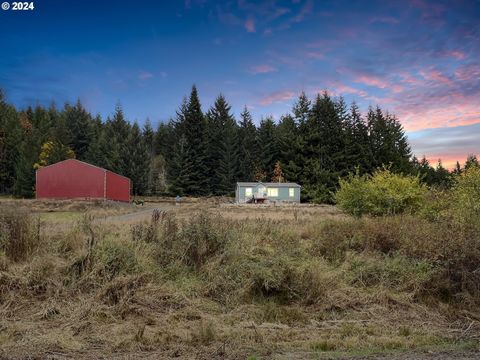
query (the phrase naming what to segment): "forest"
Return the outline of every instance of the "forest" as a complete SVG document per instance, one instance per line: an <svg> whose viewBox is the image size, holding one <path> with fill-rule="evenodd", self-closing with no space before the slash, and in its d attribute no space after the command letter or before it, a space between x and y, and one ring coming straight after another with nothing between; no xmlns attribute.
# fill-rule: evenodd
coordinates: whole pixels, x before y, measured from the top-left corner
<svg viewBox="0 0 480 360"><path fill-rule="evenodd" d="M0 193L25 198L34 197L35 169L69 158L75 158L113 171L130 178L133 182L132 195L160 195L205 196L232 195L236 181L291 181L301 183L303 201L330 203L341 179L352 173L370 174L376 169L384 167L395 173L418 175L428 186L451 187L453 175L478 162L474 155L469 156L463 168L459 163L452 172L442 166L441 160L433 167L425 157L420 160L413 156L405 132L396 116L378 106L369 108L363 114L356 103L347 104L342 96L334 97L325 91L312 99L302 92L293 105L291 111L276 121L270 116L262 117L257 125L246 105L238 118L234 117L227 99L221 93L207 111L203 110L197 89L194 85L189 96L185 97L174 117L154 128L148 118L142 126L125 118L121 105L117 105L112 116L103 119L88 112L79 100L74 104L65 104L61 110L53 104L49 107L38 106L19 109L8 103L5 94L0 93Z"/></svg>

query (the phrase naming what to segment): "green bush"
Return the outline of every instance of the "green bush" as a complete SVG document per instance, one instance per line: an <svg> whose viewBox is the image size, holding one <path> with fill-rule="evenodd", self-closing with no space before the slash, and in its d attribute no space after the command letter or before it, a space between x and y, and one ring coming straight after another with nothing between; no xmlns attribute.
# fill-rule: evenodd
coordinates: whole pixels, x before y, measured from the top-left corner
<svg viewBox="0 0 480 360"><path fill-rule="evenodd" d="M452 190L450 202L451 213L454 219L457 223L471 227L476 227L480 226L480 167L473 166L469 168L459 176L458 175L457 181Z"/></svg>
<svg viewBox="0 0 480 360"><path fill-rule="evenodd" d="M136 256L135 250L132 243L122 242L107 237L103 241L99 243L95 249L95 260L96 266L102 275L109 280L114 278L119 275L127 275L136 272L139 268L139 263Z"/></svg>
<svg viewBox="0 0 480 360"><path fill-rule="evenodd" d="M372 176L355 174L340 180L340 187L335 195L335 199L340 208L351 215L358 216L368 214L376 216L400 214L406 212L414 212L418 210L424 205L427 188L420 181L418 177L406 175L395 174L387 169L382 169L375 172Z"/></svg>

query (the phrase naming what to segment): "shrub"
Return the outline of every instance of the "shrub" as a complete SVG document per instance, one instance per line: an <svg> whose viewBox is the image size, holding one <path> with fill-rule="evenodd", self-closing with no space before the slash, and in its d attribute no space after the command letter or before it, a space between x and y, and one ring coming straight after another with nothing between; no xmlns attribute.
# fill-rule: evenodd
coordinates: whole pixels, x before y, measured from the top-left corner
<svg viewBox="0 0 480 360"><path fill-rule="evenodd" d="M382 169L375 172L372 176L355 174L340 180L340 187L335 195L335 199L340 208L351 215L358 216L369 214L374 216L400 214L406 212L414 212L421 208L424 202L427 189L420 181L418 177L396 174L387 169Z"/></svg>
<svg viewBox="0 0 480 360"><path fill-rule="evenodd" d="M453 188L450 201L452 214L455 221L465 226L474 227L480 227L480 167L473 166L464 171L457 179L457 181Z"/></svg>
<svg viewBox="0 0 480 360"><path fill-rule="evenodd" d="M38 247L40 240L40 224L37 219L36 223L29 212L19 210L9 211L2 211L0 218L0 251L3 251L7 257L13 261L20 261L25 259Z"/></svg>
<svg viewBox="0 0 480 360"><path fill-rule="evenodd" d="M229 238L229 233L228 224L222 219L215 219L211 216L200 213L192 216L189 220L179 224L173 216L167 217L162 224L161 234L162 240L159 244L159 256L160 262L164 265L179 261L186 265L198 269L207 262L206 261L222 251Z"/></svg>
<svg viewBox="0 0 480 360"><path fill-rule="evenodd" d="M367 284L376 284L388 279L401 265L421 274L417 279L426 275L423 282L418 282L419 286L407 286L408 290L424 288L426 292L443 299L476 302L480 302L480 273L477 268L480 261L480 233L448 221L433 222L414 216L404 215L399 216L353 219L326 222L311 235L313 243L310 249L312 255L322 256L333 262L344 262L349 252L366 253L375 258L380 253L388 256L381 260L361 261L356 264L361 280ZM403 273L404 279L410 275ZM391 286L398 286L391 282Z"/></svg>
<svg viewBox="0 0 480 360"><path fill-rule="evenodd" d="M381 286L401 291L418 292L424 290L425 286L432 278L434 274L434 270L432 265L426 261L422 260L413 260L401 255L392 256L355 255L351 255L347 261L347 269L346 274L352 284L363 286Z"/></svg>
<svg viewBox="0 0 480 360"><path fill-rule="evenodd" d="M98 243L94 251L95 263L96 267L101 274L110 280L119 275L127 275L136 272L139 268L139 264L132 243L122 242L117 241L108 237L103 241Z"/></svg>

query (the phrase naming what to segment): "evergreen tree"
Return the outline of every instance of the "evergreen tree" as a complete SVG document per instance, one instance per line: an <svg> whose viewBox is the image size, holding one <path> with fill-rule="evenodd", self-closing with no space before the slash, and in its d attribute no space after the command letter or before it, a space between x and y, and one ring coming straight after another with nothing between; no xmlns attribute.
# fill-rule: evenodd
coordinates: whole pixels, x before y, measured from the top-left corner
<svg viewBox="0 0 480 360"><path fill-rule="evenodd" d="M148 117L143 127L142 132L143 138L148 151L149 155L152 159L155 154L155 144L154 140L155 134L152 127L150 120L149 121Z"/></svg>
<svg viewBox="0 0 480 360"><path fill-rule="evenodd" d="M27 111L20 114L19 119L23 139L18 145L18 157L15 166L15 180L13 192L16 197L26 198L33 197L34 193L35 179L35 171L33 166L38 156L37 143L37 139L34 137L35 133L31 120L33 116L33 112L31 109L27 109Z"/></svg>
<svg viewBox="0 0 480 360"><path fill-rule="evenodd" d="M309 136L308 121L311 111L311 102L303 91L297 100L294 104L292 110L293 114L293 118L297 128L297 133L295 149L295 159L292 169L287 169L287 176L291 177L291 181L297 181L302 182L304 177L304 165L309 155L307 148L306 141ZM299 167L297 174L295 170L295 165Z"/></svg>
<svg viewBox="0 0 480 360"><path fill-rule="evenodd" d="M342 121L337 112L337 107L326 91L322 95L318 95L315 102L312 107L309 118L306 123L305 146L305 159L303 180L305 191L304 195L308 198L318 202L327 202L331 201L332 193L335 189L345 161L345 139Z"/></svg>
<svg viewBox="0 0 480 360"><path fill-rule="evenodd" d="M190 175L193 171L193 164L192 160L189 156L189 152L187 146L187 141L185 135L181 135L180 138L174 147L173 156L169 166L169 171L170 183L169 192L173 195L183 195L188 194L187 191L192 188L191 178Z"/></svg>
<svg viewBox="0 0 480 360"><path fill-rule="evenodd" d="M18 125L18 115L13 106L7 104L2 91L0 89L0 193L11 193L15 182L15 167L19 152L18 145L21 140L21 131Z"/></svg>
<svg viewBox="0 0 480 360"><path fill-rule="evenodd" d="M187 152L192 163L192 167L189 176L190 186L184 190L188 194L200 196L208 194L208 184L209 170L206 164L206 123L205 118L202 112L197 90L195 84L192 89L184 117L183 130L187 146Z"/></svg>
<svg viewBox="0 0 480 360"><path fill-rule="evenodd" d="M113 167L111 167L111 158L115 157L111 153L112 149L106 135L106 130L102 129L94 138L90 144L87 152L85 155L85 161L93 165L108 169L113 170Z"/></svg>
<svg viewBox="0 0 480 360"><path fill-rule="evenodd" d="M79 99L76 104L73 106L66 104L64 109L65 123L71 135L71 143L66 139L57 139L63 144L70 145L79 160L84 160L90 143L93 137L92 120L91 116L85 109Z"/></svg>
<svg viewBox="0 0 480 360"><path fill-rule="evenodd" d="M177 138L181 140L183 144L177 144L174 148L175 153L170 166L172 169L171 177L174 183L172 188L178 193L199 196L205 195L209 192L208 183L208 176L209 176L206 158L206 146L207 142L206 121L202 112L197 90L193 85L188 101L184 101L177 113L177 120L175 124L175 131Z"/></svg>
<svg viewBox="0 0 480 360"><path fill-rule="evenodd" d="M162 155L166 160L172 152L176 141L178 138L175 132L175 125L172 120L168 123L160 123L154 136L154 147L155 155Z"/></svg>
<svg viewBox="0 0 480 360"><path fill-rule="evenodd" d="M471 154L469 155L468 155L464 168L466 170L467 170L473 167L479 167L479 163L477 158L476 155L472 154Z"/></svg>
<svg viewBox="0 0 480 360"><path fill-rule="evenodd" d="M360 111L356 103L352 102L350 109L350 115L347 119L345 127L346 135L346 156L348 160L348 171L351 172L359 170L361 174L370 172L373 170L372 163L372 152L371 150L367 126L362 118Z"/></svg>
<svg viewBox="0 0 480 360"><path fill-rule="evenodd" d="M301 167L297 164L301 164L302 158L301 160L299 145L299 133L295 121L291 115L286 115L281 117L280 121L276 129L276 135L279 151L279 160L283 165L283 171L287 180L290 181L299 181L301 173Z"/></svg>
<svg viewBox="0 0 480 360"><path fill-rule="evenodd" d="M131 179L133 185L132 189L134 195L144 195L147 190L148 180L148 175L150 160L150 156L147 143L146 144L139 127L137 123L134 123L130 130L125 146L125 151L128 155L123 161L126 167L124 174Z"/></svg>
<svg viewBox="0 0 480 360"><path fill-rule="evenodd" d="M275 135L276 130L276 126L271 116L261 120L257 133L259 152L257 163L258 171L265 171L267 179L272 177L275 163L279 158L278 146Z"/></svg>
<svg viewBox="0 0 480 360"><path fill-rule="evenodd" d="M380 167L384 165L391 166L392 171L407 173L411 173L411 166L410 162L411 152L405 133L401 124L395 117L389 114L384 114L378 106L375 110L369 108L368 119L369 134L371 141L371 147L373 154L373 160L374 167Z"/></svg>
<svg viewBox="0 0 480 360"><path fill-rule="evenodd" d="M129 166L130 164L128 160L129 154L129 148L126 144L130 131L130 125L126 120L121 105L117 104L114 115L112 119L107 119L105 137L101 140L105 143L101 144L104 149L107 162L106 168L123 175L129 173Z"/></svg>
<svg viewBox="0 0 480 360"><path fill-rule="evenodd" d="M233 191L238 172L238 151L237 124L230 112L231 108L226 101L224 97L220 94L217 98L214 104L207 114L208 134L208 141L206 155L206 162L211 174L209 183L210 193L218 195L225 195Z"/></svg>
<svg viewBox="0 0 480 360"><path fill-rule="evenodd" d="M439 158L437 165L435 169L435 178L434 185L440 188L447 189L451 187L453 183L453 180L452 175L447 169L443 167L441 160Z"/></svg>
<svg viewBox="0 0 480 360"><path fill-rule="evenodd" d="M462 169L460 164L459 161L456 161L456 163L455 167L453 171L453 174L458 175L460 175L462 173Z"/></svg>
<svg viewBox="0 0 480 360"><path fill-rule="evenodd" d="M256 128L253 122L252 117L246 106L240 115L240 122L238 132L238 180L243 181L250 181L254 180L255 168L255 163L258 151L258 145L256 139Z"/></svg>

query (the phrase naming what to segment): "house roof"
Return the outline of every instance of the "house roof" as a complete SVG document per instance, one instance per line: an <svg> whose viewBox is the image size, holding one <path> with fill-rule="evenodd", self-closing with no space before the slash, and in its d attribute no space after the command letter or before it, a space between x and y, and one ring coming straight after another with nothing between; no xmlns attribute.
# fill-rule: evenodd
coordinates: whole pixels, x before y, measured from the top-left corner
<svg viewBox="0 0 480 360"><path fill-rule="evenodd" d="M296 187L300 188L301 187L299 184L295 183L287 182L288 183L272 182L237 182L237 186L248 187L253 187L258 185L261 184L267 187Z"/></svg>

